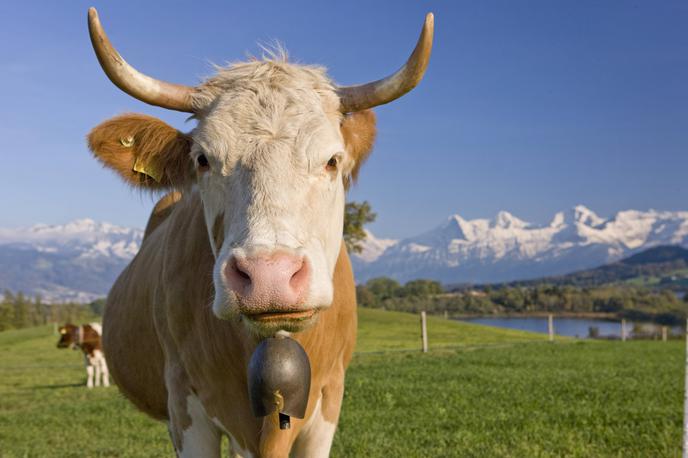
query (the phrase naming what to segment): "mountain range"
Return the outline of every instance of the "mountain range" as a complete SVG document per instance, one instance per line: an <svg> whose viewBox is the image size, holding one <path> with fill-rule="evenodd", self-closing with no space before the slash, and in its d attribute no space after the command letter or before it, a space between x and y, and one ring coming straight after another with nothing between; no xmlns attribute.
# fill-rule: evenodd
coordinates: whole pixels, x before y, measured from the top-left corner
<svg viewBox="0 0 688 458"><path fill-rule="evenodd" d="M7 289L14 292L20 291L31 296L40 295L44 302L88 302L106 295L114 280L138 251L143 235L141 230L116 226L108 223L99 223L89 219L81 219L62 225L49 225L41 224L26 228L0 228L0 291Z"/></svg>
<svg viewBox="0 0 688 458"><path fill-rule="evenodd" d="M435 228L416 236L400 240L380 239L369 233L361 254L352 256L357 281L362 282L378 276L387 276L403 282L418 278L434 279L446 284L507 282L560 275L614 262L648 248L661 245L677 245L688 246L688 212L648 211L627 210L619 212L610 218L602 218L584 206L580 205L569 210L556 213L549 224L541 225L526 222L507 212L501 211L492 219L467 220L458 215L452 215Z"/></svg>
<svg viewBox="0 0 688 458"><path fill-rule="evenodd" d="M688 211L622 211L609 218L600 217L586 207L580 206L555 214L549 224L539 225L526 222L505 211L500 212L492 219L466 219L454 214L433 229L416 236L400 240L379 238L369 232L362 252L351 257L358 283L379 276L391 277L403 282L419 278L435 279L447 285L506 282L562 275L614 262L648 248L664 245L688 246ZM23 228L0 228L0 290L21 291L32 296L39 294L45 302L87 302L106 294L116 277L138 251L143 235L143 230L83 219L60 225L39 225Z"/></svg>

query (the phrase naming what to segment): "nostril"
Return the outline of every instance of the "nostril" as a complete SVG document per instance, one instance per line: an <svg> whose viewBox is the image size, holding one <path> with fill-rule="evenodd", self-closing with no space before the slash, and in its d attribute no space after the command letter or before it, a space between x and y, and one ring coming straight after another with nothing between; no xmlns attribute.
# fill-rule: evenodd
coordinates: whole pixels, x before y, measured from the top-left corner
<svg viewBox="0 0 688 458"><path fill-rule="evenodd" d="M247 267L241 265L241 261L236 258L232 258L228 263L226 269L226 276L229 283L232 288L238 291L242 291L251 285L252 281L251 276Z"/></svg>
<svg viewBox="0 0 688 458"><path fill-rule="evenodd" d="M308 280L308 266L304 258L301 258L300 263L294 273L291 277L289 283L292 289L299 290L304 288Z"/></svg>
<svg viewBox="0 0 688 458"><path fill-rule="evenodd" d="M250 275L239 267L236 263L233 266L238 276L248 281L252 280L251 279Z"/></svg>

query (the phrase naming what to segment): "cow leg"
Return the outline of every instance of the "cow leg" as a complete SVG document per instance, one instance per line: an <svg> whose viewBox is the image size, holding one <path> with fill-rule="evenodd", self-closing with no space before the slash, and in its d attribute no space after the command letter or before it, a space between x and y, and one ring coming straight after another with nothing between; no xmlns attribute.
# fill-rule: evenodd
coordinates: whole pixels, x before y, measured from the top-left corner
<svg viewBox="0 0 688 458"><path fill-rule="evenodd" d="M101 368L101 370L103 386L105 387L109 387L110 386L109 375L109 371L106 360L102 357L100 362Z"/></svg>
<svg viewBox="0 0 688 458"><path fill-rule="evenodd" d="M172 434L177 454L180 458L207 457L220 457L221 434L218 428L207 415L199 399L194 395L190 393L183 402L176 401L175 404L179 407L185 404L185 411L170 416L171 428L174 432Z"/></svg>
<svg viewBox="0 0 688 458"><path fill-rule="evenodd" d="M94 384L94 366L90 364L86 364L87 378L87 387L89 388L93 388Z"/></svg>
<svg viewBox="0 0 688 458"><path fill-rule="evenodd" d="M183 458L201 457L206 458L220 457L221 449L221 432L208 416L200 400L189 388L185 374L181 368L173 369L168 368L165 375L168 391L169 431L178 457Z"/></svg>
<svg viewBox="0 0 688 458"><path fill-rule="evenodd" d="M336 429L342 401L343 393L343 378L342 382L324 388L321 396L318 400L311 416L301 431L294 444L291 456L295 457L322 458L328 457Z"/></svg>
<svg viewBox="0 0 688 458"><path fill-rule="evenodd" d="M94 386L98 387L101 383L101 366L100 361L96 360L92 365L94 368L94 374L95 381Z"/></svg>
<svg viewBox="0 0 688 458"><path fill-rule="evenodd" d="M229 445L228 458L252 458L253 456L250 451L243 449L232 435L227 433L229 440Z"/></svg>

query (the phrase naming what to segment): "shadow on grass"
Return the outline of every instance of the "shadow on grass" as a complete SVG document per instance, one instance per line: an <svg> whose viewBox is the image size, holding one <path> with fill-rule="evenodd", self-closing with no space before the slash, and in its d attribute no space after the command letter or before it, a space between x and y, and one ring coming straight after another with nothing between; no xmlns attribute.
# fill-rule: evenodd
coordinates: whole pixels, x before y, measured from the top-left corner
<svg viewBox="0 0 688 458"><path fill-rule="evenodd" d="M86 388L85 384L82 382L80 383L61 384L47 385L35 385L30 387L26 387L26 389L31 390L54 389L60 389L80 387Z"/></svg>

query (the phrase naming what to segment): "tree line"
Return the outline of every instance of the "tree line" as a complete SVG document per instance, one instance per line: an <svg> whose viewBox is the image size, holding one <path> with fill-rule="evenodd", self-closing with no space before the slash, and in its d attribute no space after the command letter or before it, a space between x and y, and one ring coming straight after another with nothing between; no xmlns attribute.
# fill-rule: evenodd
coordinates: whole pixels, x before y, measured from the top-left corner
<svg viewBox="0 0 688 458"><path fill-rule="evenodd" d="M40 296L28 297L21 292L15 293L5 289L0 305L0 331L30 327L54 323L64 324L68 322L78 324L94 321L99 321L103 311L104 299L100 299L88 304L69 303L57 304L49 304L42 302Z"/></svg>
<svg viewBox="0 0 688 458"><path fill-rule="evenodd" d="M684 323L688 310L688 294L682 301L672 291L664 290L655 291L644 287L611 285L594 287L542 284L531 286L513 286L485 287L481 289L462 289L451 292L444 291L438 282L430 280L414 280L402 285L392 278L379 277L357 286L357 297L359 306L416 313L423 310L437 314L446 313L453 316L523 314L546 312L580 314L589 313L610 314L616 317L640 321L652 321L660 324L675 325Z"/></svg>

